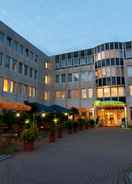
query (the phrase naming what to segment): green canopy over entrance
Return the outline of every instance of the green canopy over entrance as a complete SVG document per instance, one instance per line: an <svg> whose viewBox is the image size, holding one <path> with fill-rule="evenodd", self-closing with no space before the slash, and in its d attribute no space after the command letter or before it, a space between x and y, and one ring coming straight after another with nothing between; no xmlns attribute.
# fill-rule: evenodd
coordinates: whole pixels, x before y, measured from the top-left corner
<svg viewBox="0 0 132 184"><path fill-rule="evenodd" d="M117 107L122 107L126 106L126 103L119 101L102 101L96 100L93 105L95 106L93 107L106 107L110 106Z"/></svg>

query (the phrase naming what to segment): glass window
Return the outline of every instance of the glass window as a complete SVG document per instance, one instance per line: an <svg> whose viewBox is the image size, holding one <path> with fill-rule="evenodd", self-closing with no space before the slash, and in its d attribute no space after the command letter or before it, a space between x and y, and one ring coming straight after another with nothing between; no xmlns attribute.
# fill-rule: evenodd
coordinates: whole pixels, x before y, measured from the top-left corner
<svg viewBox="0 0 132 184"><path fill-rule="evenodd" d="M77 82L78 80L79 82L79 73L73 73L73 81Z"/></svg>
<svg viewBox="0 0 132 184"><path fill-rule="evenodd" d="M97 98L102 98L103 96L103 88L97 88Z"/></svg>
<svg viewBox="0 0 132 184"><path fill-rule="evenodd" d="M9 80L5 79L4 78L3 85L3 91L6 92L13 93L14 91L14 81Z"/></svg>
<svg viewBox="0 0 132 184"><path fill-rule="evenodd" d="M23 71L23 64L21 63L19 63L19 68L18 69L19 73L22 73Z"/></svg>
<svg viewBox="0 0 132 184"><path fill-rule="evenodd" d="M69 88L67 92L67 97L70 98L72 98L71 90Z"/></svg>
<svg viewBox="0 0 132 184"><path fill-rule="evenodd" d="M32 77L33 73L33 69L31 67L30 70L29 76Z"/></svg>
<svg viewBox="0 0 132 184"><path fill-rule="evenodd" d="M61 74L61 82L64 83L66 82L66 75L65 74Z"/></svg>
<svg viewBox="0 0 132 184"><path fill-rule="evenodd" d="M44 68L47 69L48 67L48 62L45 62L44 64Z"/></svg>
<svg viewBox="0 0 132 184"><path fill-rule="evenodd" d="M6 56L5 65L5 67L9 69L10 68L10 64L11 58L10 56Z"/></svg>
<svg viewBox="0 0 132 184"><path fill-rule="evenodd" d="M88 98L87 97L87 90L85 89L81 89L81 95L82 99Z"/></svg>
<svg viewBox="0 0 132 184"><path fill-rule="evenodd" d="M0 65L2 65L3 61L3 53L0 53Z"/></svg>
<svg viewBox="0 0 132 184"><path fill-rule="evenodd" d="M0 42L3 43L4 41L5 34L2 32L0 32Z"/></svg>
<svg viewBox="0 0 132 184"><path fill-rule="evenodd" d="M49 100L48 99L48 93L49 92L45 91L43 96L45 101Z"/></svg>
<svg viewBox="0 0 132 184"><path fill-rule="evenodd" d="M82 73L81 71L81 80L84 81L88 81L88 72L87 71L83 71Z"/></svg>
<svg viewBox="0 0 132 184"><path fill-rule="evenodd" d="M34 72L34 79L38 79L37 78L38 71L36 69Z"/></svg>
<svg viewBox="0 0 132 184"><path fill-rule="evenodd" d="M12 70L16 71L14 70L16 70L17 60L13 58L12 59Z"/></svg>
<svg viewBox="0 0 132 184"><path fill-rule="evenodd" d="M128 77L132 77L132 66L128 66L127 70L128 76Z"/></svg>
<svg viewBox="0 0 132 184"><path fill-rule="evenodd" d="M80 98L80 93L79 89L73 89L75 90L71 90L71 94L73 99L76 98L78 98L76 99Z"/></svg>
<svg viewBox="0 0 132 184"><path fill-rule="evenodd" d="M111 87L111 96L114 97L118 96L117 87Z"/></svg>
<svg viewBox="0 0 132 184"><path fill-rule="evenodd" d="M17 53L18 49L18 42L17 41L13 41L13 48Z"/></svg>
<svg viewBox="0 0 132 184"><path fill-rule="evenodd" d="M48 75L45 75L44 78L44 84L48 84Z"/></svg>
<svg viewBox="0 0 132 184"><path fill-rule="evenodd" d="M72 82L72 73L69 73L68 76L68 82Z"/></svg>
<svg viewBox="0 0 132 184"><path fill-rule="evenodd" d="M56 83L59 83L60 81L60 77L58 73L56 76Z"/></svg>
<svg viewBox="0 0 132 184"><path fill-rule="evenodd" d="M125 94L124 87L118 87L118 96L124 96Z"/></svg>
<svg viewBox="0 0 132 184"><path fill-rule="evenodd" d="M129 95L132 96L132 85L130 85L129 88Z"/></svg>
<svg viewBox="0 0 132 184"><path fill-rule="evenodd" d="M11 37L7 37L7 46L10 47L12 46L12 38Z"/></svg>
<svg viewBox="0 0 132 184"><path fill-rule="evenodd" d="M9 91L9 87L8 80L6 79L4 79L3 84L3 90L4 92L8 92Z"/></svg>
<svg viewBox="0 0 132 184"><path fill-rule="evenodd" d="M93 97L93 90L94 89L90 88L88 90L88 97L91 98Z"/></svg>
<svg viewBox="0 0 132 184"><path fill-rule="evenodd" d="M60 99L64 99L65 98L65 94L64 91L56 91L56 98Z"/></svg>
<svg viewBox="0 0 132 184"><path fill-rule="evenodd" d="M110 97L110 88L108 87L104 87L104 97Z"/></svg>
<svg viewBox="0 0 132 184"><path fill-rule="evenodd" d="M24 65L24 75L28 75L28 66L26 65Z"/></svg>

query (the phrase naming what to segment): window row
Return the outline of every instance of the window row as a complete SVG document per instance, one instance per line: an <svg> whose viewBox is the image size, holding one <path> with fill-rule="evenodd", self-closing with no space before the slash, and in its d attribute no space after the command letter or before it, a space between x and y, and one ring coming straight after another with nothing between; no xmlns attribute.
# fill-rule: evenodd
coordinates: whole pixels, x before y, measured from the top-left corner
<svg viewBox="0 0 132 184"><path fill-rule="evenodd" d="M96 69L96 78L101 78L113 76L123 76L124 72L123 71L123 67L114 67L116 66L112 67L113 66L109 67L105 67Z"/></svg>
<svg viewBox="0 0 132 184"><path fill-rule="evenodd" d="M13 49L13 51L14 49L16 53L22 56L25 56L29 58L33 61L38 62L39 56L29 49L24 47L23 45L9 36L6 36L5 33L4 33L0 31L0 43L3 43L1 44L5 43L8 47Z"/></svg>
<svg viewBox="0 0 132 184"><path fill-rule="evenodd" d="M124 53L123 50L110 50L106 51L103 51L96 54L95 53L94 60L97 61L102 60L110 58L123 58L124 57Z"/></svg>
<svg viewBox="0 0 132 184"><path fill-rule="evenodd" d="M84 72L76 73L78 72L74 73L62 74L57 74L56 77L56 83L60 83L71 82L86 81L92 81L94 78L94 72L92 71L82 71Z"/></svg>
<svg viewBox="0 0 132 184"><path fill-rule="evenodd" d="M95 68L99 68L109 66L117 65L121 65L122 67L123 63L123 59L121 58L113 58L111 59L107 59L101 60L95 63Z"/></svg>
<svg viewBox="0 0 132 184"><path fill-rule="evenodd" d="M58 62L60 60L70 59L73 58L79 58L77 57L81 58L80 57L88 56L92 55L92 49L88 49L84 50L78 51L73 52L60 55L56 55L55 57L55 61Z"/></svg>
<svg viewBox="0 0 132 184"><path fill-rule="evenodd" d="M3 84L2 91L5 93L9 93L15 95L26 97L35 97L36 95L36 88L31 86L20 83L17 83L14 81L6 79L3 80Z"/></svg>
<svg viewBox="0 0 132 184"><path fill-rule="evenodd" d="M34 68L27 66L29 65L24 64L21 62L19 62L15 59L7 55L5 57L2 52L1 54L0 52L0 67L2 64L5 68L10 69L13 71L17 72L21 74L25 74L23 75L28 76L32 78L33 77L35 79L37 79L37 72L38 74L37 70L33 69Z"/></svg>
<svg viewBox="0 0 132 184"><path fill-rule="evenodd" d="M56 68L62 68L72 66L77 66L89 64L87 65L92 64L93 64L93 57L91 56L87 57L77 58L71 59L67 59L56 61Z"/></svg>
<svg viewBox="0 0 132 184"><path fill-rule="evenodd" d="M96 79L96 85L99 86L113 85L121 85L119 84L124 85L125 84L124 77L108 77L106 78Z"/></svg>
<svg viewBox="0 0 132 184"><path fill-rule="evenodd" d="M118 97L125 96L125 88L120 86L118 87L107 87L109 86L102 88L97 88L96 90L96 94L97 98L110 97L117 97L120 96Z"/></svg>
<svg viewBox="0 0 132 184"><path fill-rule="evenodd" d="M83 99L92 98L93 96L93 89L91 88L87 89L83 88L85 89L81 89L81 92L80 89L69 89L66 91L61 91L63 90L59 91L56 91L56 99L62 99L66 98L75 99L81 99L79 98Z"/></svg>
<svg viewBox="0 0 132 184"><path fill-rule="evenodd" d="M98 46L95 48L95 52L97 52L97 53L102 51L116 49L122 49L123 48L123 44L118 42L109 42L111 43L106 43Z"/></svg>

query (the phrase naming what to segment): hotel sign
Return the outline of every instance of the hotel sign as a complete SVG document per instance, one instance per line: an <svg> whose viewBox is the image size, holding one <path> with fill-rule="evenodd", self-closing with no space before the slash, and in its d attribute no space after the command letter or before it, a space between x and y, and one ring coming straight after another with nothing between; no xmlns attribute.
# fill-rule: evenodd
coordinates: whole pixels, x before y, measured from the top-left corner
<svg viewBox="0 0 132 184"><path fill-rule="evenodd" d="M94 106L97 107L99 107L108 106L106 107L111 106L118 107L122 106L126 106L126 103L119 101L101 101L97 100L94 102Z"/></svg>

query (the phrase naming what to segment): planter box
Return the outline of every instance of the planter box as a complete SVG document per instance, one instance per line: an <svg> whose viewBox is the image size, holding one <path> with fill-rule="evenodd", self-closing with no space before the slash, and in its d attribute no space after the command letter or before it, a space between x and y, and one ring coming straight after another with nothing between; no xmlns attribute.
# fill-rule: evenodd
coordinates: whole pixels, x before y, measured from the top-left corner
<svg viewBox="0 0 132 184"><path fill-rule="evenodd" d="M57 132L57 138L62 138L63 136L63 130L62 129L58 129Z"/></svg>
<svg viewBox="0 0 132 184"><path fill-rule="evenodd" d="M56 139L55 132L49 132L48 136L49 142L50 143L54 143Z"/></svg>
<svg viewBox="0 0 132 184"><path fill-rule="evenodd" d="M34 149L34 143L33 142L31 143L24 143L24 151L28 152L32 152Z"/></svg>

